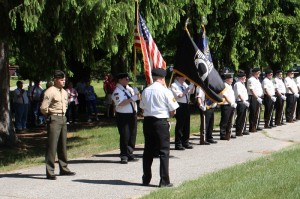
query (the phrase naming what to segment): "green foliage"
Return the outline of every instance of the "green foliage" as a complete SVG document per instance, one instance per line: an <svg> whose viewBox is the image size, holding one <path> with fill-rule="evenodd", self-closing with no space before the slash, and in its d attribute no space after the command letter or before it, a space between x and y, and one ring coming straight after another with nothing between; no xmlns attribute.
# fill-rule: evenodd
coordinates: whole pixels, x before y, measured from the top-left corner
<svg viewBox="0 0 300 199"><path fill-rule="evenodd" d="M132 69L133 61L132 55L134 20L135 16L134 5L135 1L115 0L68 0L64 1L26 0L16 5L14 1L1 1L0 5L7 5L7 17L2 11L1 16L6 16L12 29L7 28L6 35L10 35L11 39L9 42L14 56L22 67L21 73L26 78L33 79L38 78L47 79L52 72L57 68L68 71L73 67L69 66L75 62L94 71L128 71ZM168 63L172 64L183 22L188 17L192 20L189 29L195 39L200 29L202 16L209 20L206 28L214 63L217 68L232 66L236 70L240 68L248 69L254 66L288 69L292 63L299 61L300 41L300 4L295 0L284 1L280 0L273 1L269 0L231 0L230 2L223 0L155 0L149 1L139 0L139 10L145 20L153 38ZM2 31L0 38L5 38ZM3 17L0 21L5 22ZM3 28L8 24L4 23Z"/></svg>
<svg viewBox="0 0 300 199"><path fill-rule="evenodd" d="M9 15L9 16L11 20L11 27L15 29L17 25L17 19L20 19L23 23L22 22L24 29L25 32L34 31L37 27L39 19L43 11L45 0L24 0L24 2L10 10Z"/></svg>

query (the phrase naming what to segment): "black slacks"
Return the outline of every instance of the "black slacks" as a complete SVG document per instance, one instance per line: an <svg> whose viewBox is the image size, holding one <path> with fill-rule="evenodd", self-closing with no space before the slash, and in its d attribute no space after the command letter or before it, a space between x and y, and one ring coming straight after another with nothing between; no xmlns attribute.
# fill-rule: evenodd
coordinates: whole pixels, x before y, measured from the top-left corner
<svg viewBox="0 0 300 199"><path fill-rule="evenodd" d="M285 99L284 101L278 94L275 102L275 125L279 125L282 123L283 115L284 103Z"/></svg>
<svg viewBox="0 0 300 199"><path fill-rule="evenodd" d="M246 121L247 107L243 102L239 101L237 102L236 115L237 115L236 120L236 135L242 135L242 134L245 130L246 125Z"/></svg>
<svg viewBox="0 0 300 199"><path fill-rule="evenodd" d="M229 138L225 136L227 135L225 134L229 134L231 133L232 121L233 114L234 110L234 108L229 105L221 105L221 112L220 129L220 137L223 138Z"/></svg>
<svg viewBox="0 0 300 199"><path fill-rule="evenodd" d="M297 97L296 110L296 119L299 120L300 120L300 96L298 99Z"/></svg>
<svg viewBox="0 0 300 199"><path fill-rule="evenodd" d="M256 132L259 124L260 116L260 105L256 98L251 95L249 97L250 106L249 107L249 132Z"/></svg>
<svg viewBox="0 0 300 199"><path fill-rule="evenodd" d="M152 175L151 168L154 156L159 153L160 163L160 184L161 186L170 184L169 173L169 164L170 142L169 124L167 119L161 119L153 117L145 117L144 119L143 128L145 143L143 157L143 183L147 184L151 181Z"/></svg>
<svg viewBox="0 0 300 199"><path fill-rule="evenodd" d="M204 113L205 119L205 127L204 129L205 133L205 137L206 141L212 139L213 139L212 132L213 134L214 120L214 114L215 108L209 108L211 109L207 109Z"/></svg>
<svg viewBox="0 0 300 199"><path fill-rule="evenodd" d="M265 108L264 113L264 122L265 122L264 126L265 128L270 127L270 124L273 111L274 106L274 102L272 100L270 96L266 95L264 95L264 104Z"/></svg>
<svg viewBox="0 0 300 199"><path fill-rule="evenodd" d="M136 139L137 131L137 117L136 113L116 113L117 125L120 136L120 157L127 157L131 156L135 148Z"/></svg>
<svg viewBox="0 0 300 199"><path fill-rule="evenodd" d="M179 104L179 108L176 111L176 116L175 114L176 119L175 134L175 146L184 146L189 145L190 129L190 111L189 104L185 103L177 103Z"/></svg>
<svg viewBox="0 0 300 199"><path fill-rule="evenodd" d="M286 116L286 122L292 122L294 117L296 102L297 102L297 98L293 95L295 94L286 94L287 99L286 100L286 110L285 108Z"/></svg>

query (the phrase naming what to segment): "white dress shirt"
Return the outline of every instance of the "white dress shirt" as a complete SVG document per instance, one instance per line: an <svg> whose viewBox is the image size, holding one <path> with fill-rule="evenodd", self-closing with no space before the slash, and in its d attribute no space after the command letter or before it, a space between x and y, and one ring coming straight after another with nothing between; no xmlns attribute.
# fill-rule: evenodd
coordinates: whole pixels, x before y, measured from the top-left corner
<svg viewBox="0 0 300 199"><path fill-rule="evenodd" d="M143 91L140 103L140 108L144 110L144 116L152 116L158 118L169 118L170 116L169 112L176 110L179 106L171 91L160 83L159 82L155 82L152 84Z"/></svg>

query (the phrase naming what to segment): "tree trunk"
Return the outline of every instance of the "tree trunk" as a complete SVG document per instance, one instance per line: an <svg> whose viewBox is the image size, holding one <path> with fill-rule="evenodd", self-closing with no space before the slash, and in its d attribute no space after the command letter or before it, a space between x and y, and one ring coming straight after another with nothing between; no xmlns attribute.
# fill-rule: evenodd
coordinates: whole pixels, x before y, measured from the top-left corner
<svg viewBox="0 0 300 199"><path fill-rule="evenodd" d="M17 138L15 132L14 126L12 120L10 108L9 91L9 80L10 78L8 64L8 45L3 42L0 42L0 72L1 76L0 81L0 145L12 146L16 145Z"/></svg>

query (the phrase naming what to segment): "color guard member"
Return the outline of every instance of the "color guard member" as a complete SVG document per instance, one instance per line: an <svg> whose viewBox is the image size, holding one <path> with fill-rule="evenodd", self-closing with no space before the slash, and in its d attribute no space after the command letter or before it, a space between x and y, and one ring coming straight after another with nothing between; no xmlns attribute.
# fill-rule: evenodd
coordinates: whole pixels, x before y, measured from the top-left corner
<svg viewBox="0 0 300 199"><path fill-rule="evenodd" d="M282 74L282 70L278 70L277 72L276 70L276 76L274 79L274 83L276 96L275 109L275 125L282 125L283 123L283 116L284 102L286 99L286 88L282 78L283 78Z"/></svg>
<svg viewBox="0 0 300 199"><path fill-rule="evenodd" d="M114 91L112 95L112 98L116 107L115 106L116 113L116 117L118 129L120 136L120 152L121 164L126 164L130 161L136 160L133 155L133 152L135 148L136 139L137 131L137 108L136 101L139 100L139 93L137 89L134 89L128 85L129 81L129 77L127 73L119 73L116 77L118 82Z"/></svg>
<svg viewBox="0 0 300 199"><path fill-rule="evenodd" d="M206 99L204 91L199 87L196 88L196 93L195 97L197 101L197 105L199 106L200 112L200 145L209 145L210 143L214 144L218 142L214 140L212 135L214 123L214 107L207 107L206 104L207 99ZM204 139L204 134L205 136L205 142Z"/></svg>
<svg viewBox="0 0 300 199"><path fill-rule="evenodd" d="M284 80L284 81L286 88L286 98L287 96L286 103L286 122L290 123L294 123L293 122L296 106L297 98L299 98L298 89L295 81L294 80L294 71L291 69L287 71L287 76Z"/></svg>
<svg viewBox="0 0 300 199"><path fill-rule="evenodd" d="M235 109L237 106L237 104L235 102L235 97L234 92L232 88L233 76L233 75L228 73L224 75L225 93L224 91L223 96L225 100L221 105L221 111L220 130L220 140L230 140L230 138L236 138L236 136L232 135L231 134L232 122Z"/></svg>
<svg viewBox="0 0 300 199"><path fill-rule="evenodd" d="M262 86L264 94L264 104L265 108L264 113L264 128L271 128L271 119L273 115L273 111L275 100L276 102L275 91L275 87L272 80L273 75L273 71L269 69L265 71L265 77L262 83Z"/></svg>
<svg viewBox="0 0 300 199"><path fill-rule="evenodd" d="M180 150L191 149L194 147L189 143L190 131L190 110L189 106L190 94L194 92L194 84L192 84L188 85L185 81L187 79L179 74L176 74L175 80L173 84L172 82L171 88L171 92L172 91L179 105L179 107L176 112L177 112L175 116L176 120L175 133L175 150Z"/></svg>
<svg viewBox="0 0 300 199"><path fill-rule="evenodd" d="M236 83L234 84L234 88L235 98L237 103L236 114L237 114L236 121L236 136L250 135L249 134L249 132L246 132L246 118L247 110L249 106L247 89L245 85L246 79L246 75L243 70L240 70L237 74L238 79Z"/></svg>
<svg viewBox="0 0 300 199"><path fill-rule="evenodd" d="M300 120L300 98L297 98L297 102L296 113L296 119L299 120ZM296 78L296 83L298 91L298 95L300 91L300 75L298 72L298 76Z"/></svg>
<svg viewBox="0 0 300 199"><path fill-rule="evenodd" d="M174 116L176 110L179 106L171 91L165 86L165 81L166 71L160 68L152 69L153 83L143 91L142 96L140 103L140 107L144 112L144 118L143 129L145 141L144 151L143 156L143 176L142 178L144 186L148 186L151 180L152 176L151 166L153 161L153 157L159 154L160 162L160 180L159 187L169 187L174 186L170 183L169 174L169 162L170 140L170 134L169 129L170 125L167 119Z"/></svg>
<svg viewBox="0 0 300 199"><path fill-rule="evenodd" d="M252 71L252 77L249 78L247 82L247 89L249 97L249 104L250 102L249 111L249 132L255 132L262 129L258 128L259 124L260 116L261 103L262 105L263 99L262 101L263 92L261 84L259 80L260 73L260 69L258 68L254 68Z"/></svg>

